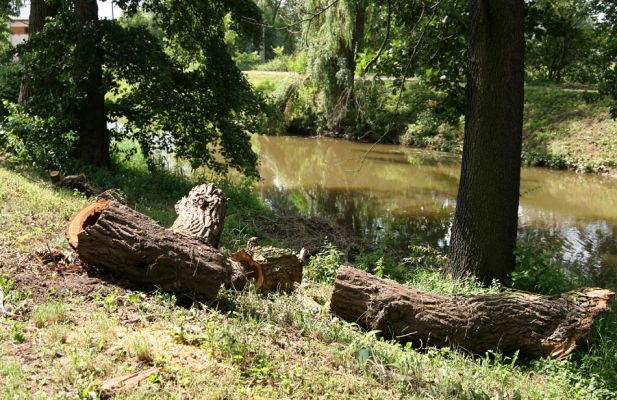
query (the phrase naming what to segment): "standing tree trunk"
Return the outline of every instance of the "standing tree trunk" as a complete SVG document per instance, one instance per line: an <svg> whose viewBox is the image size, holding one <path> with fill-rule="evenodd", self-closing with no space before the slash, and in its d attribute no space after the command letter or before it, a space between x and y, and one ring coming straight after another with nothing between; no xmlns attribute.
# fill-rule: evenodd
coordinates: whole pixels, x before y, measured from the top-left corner
<svg viewBox="0 0 617 400"><path fill-rule="evenodd" d="M45 4L45 0L31 0L30 5L30 11L28 27L28 32L29 38L42 30L44 25L47 14L47 8ZM25 103L32 95L32 89L28 82L27 75L24 75L22 81L20 88L18 102L21 104Z"/></svg>
<svg viewBox="0 0 617 400"><path fill-rule="evenodd" d="M471 272L488 284L494 279L504 280L513 269L515 261L513 252L516 240L520 180L524 77L524 37L523 32L524 0L470 0L471 30L468 45L467 99L465 131L461 176L458 194L455 219L452 227L449 272L455 277Z"/></svg>
<svg viewBox="0 0 617 400"><path fill-rule="evenodd" d="M74 0L77 23L80 27L80 32L77 40L76 53L77 66L76 77L77 85L82 97L79 116L79 134L78 147L81 157L90 164L96 166L104 166L110 163L110 138L106 126L106 116L104 100L104 91L102 85L102 62L101 41L98 17L98 6L96 0Z"/></svg>

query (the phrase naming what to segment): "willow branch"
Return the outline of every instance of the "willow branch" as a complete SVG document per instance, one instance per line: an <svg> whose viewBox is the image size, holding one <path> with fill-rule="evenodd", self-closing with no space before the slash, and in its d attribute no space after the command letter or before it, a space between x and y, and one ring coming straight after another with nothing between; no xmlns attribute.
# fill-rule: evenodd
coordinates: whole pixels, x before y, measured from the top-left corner
<svg viewBox="0 0 617 400"><path fill-rule="evenodd" d="M384 39L377 53L366 65L363 70L362 75L365 75L372 65L376 63L381 56L386 47L389 40L391 28L391 21L392 7L391 0L388 0L387 5L388 3L388 10L387 23L386 34Z"/></svg>

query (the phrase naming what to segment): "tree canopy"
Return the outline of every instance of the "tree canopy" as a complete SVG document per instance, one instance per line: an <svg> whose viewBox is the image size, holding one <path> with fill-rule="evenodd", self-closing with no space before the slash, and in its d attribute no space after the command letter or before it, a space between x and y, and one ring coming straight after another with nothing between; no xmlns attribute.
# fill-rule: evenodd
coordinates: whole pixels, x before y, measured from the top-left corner
<svg viewBox="0 0 617 400"><path fill-rule="evenodd" d="M260 114L261 102L233 61L224 42L226 16L230 17L234 30L257 41L258 31L253 24L244 23L247 18L258 22L262 13L254 2L245 0L197 2L174 0L118 1L125 13L121 20L97 20L85 25L77 25L75 2L62 1L56 15L47 17L44 28L14 50L17 57L5 56L5 63L17 63L23 80L31 86L32 94L23 104L9 106L9 137L3 138L17 148L28 149L37 148L40 154L30 154L31 158L57 167L75 154L80 133L79 117L80 111L79 101L86 96L83 82L93 61L80 57L80 49L90 54L98 48L103 74L99 92L105 94L104 114L108 123L117 122L110 129L114 144L126 138L137 141L147 157L158 149L171 152L189 161L193 167L206 166L219 171L231 166L249 175L256 175L256 155L250 150L249 133ZM79 37L88 39L86 47L79 47ZM35 122L28 126L20 123L25 118Z"/></svg>

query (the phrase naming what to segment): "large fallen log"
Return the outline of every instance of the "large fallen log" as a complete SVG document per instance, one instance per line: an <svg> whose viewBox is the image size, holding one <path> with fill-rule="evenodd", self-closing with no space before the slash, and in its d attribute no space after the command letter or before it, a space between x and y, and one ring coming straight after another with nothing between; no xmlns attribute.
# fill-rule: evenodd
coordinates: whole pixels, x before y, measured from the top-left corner
<svg viewBox="0 0 617 400"><path fill-rule="evenodd" d="M77 252L81 260L87 264L104 268L132 282L156 287L201 301L213 300L222 286L235 289L243 289L249 280L255 280L258 290L290 290L301 280L302 262L296 257L281 258L281 254L294 254L280 250L264 254L255 252L256 261L247 252L240 257L236 255L228 257L216 248L204 242L204 236L175 232L160 226L152 219L114 200L98 199L79 209L70 219L66 232L68 242ZM202 205L204 213L209 214L206 205ZM216 221L217 225L222 226L222 221Z"/></svg>
<svg viewBox="0 0 617 400"><path fill-rule="evenodd" d="M50 178L53 185L59 187L63 187L79 191L83 193L87 196L95 196L101 194L103 190L96 188L89 184L85 174L71 175L62 177L58 171L50 171Z"/></svg>
<svg viewBox="0 0 617 400"><path fill-rule="evenodd" d="M248 279L258 277L261 271L247 269L246 265L229 259L218 250L203 244L199 240L179 235L158 225L154 220L128 207L114 201L98 200L87 205L72 217L67 229L68 241L77 252L81 260L87 264L105 268L128 280L142 285L153 286L201 301L209 301L214 299L222 286L242 288Z"/></svg>
<svg viewBox="0 0 617 400"><path fill-rule="evenodd" d="M462 295L446 296L430 294L387 280L379 278L349 266L343 266L338 270L330 308L332 313L346 321L355 322L368 329L381 331L385 336L403 342L411 342L420 347L433 346L450 346L463 348L474 353L480 353L494 348L506 352L518 350L522 353L543 356L564 357L572 352L590 332L595 318L600 314L609 310L608 303L616 293L606 289L588 288L551 297L517 291L488 295L468 296Z"/></svg>

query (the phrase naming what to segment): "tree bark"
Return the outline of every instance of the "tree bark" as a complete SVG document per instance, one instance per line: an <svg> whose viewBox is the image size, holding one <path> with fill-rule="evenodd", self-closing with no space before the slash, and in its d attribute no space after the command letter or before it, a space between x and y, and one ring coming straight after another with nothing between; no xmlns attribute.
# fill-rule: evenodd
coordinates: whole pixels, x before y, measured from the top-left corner
<svg viewBox="0 0 617 400"><path fill-rule="evenodd" d="M551 297L524 292L508 292L490 295L466 296L462 295L442 296L422 292L410 287L379 278L349 266L343 266L338 271L330 308L332 313L349 322L355 322L368 329L381 331L385 336L403 342L411 342L420 347L435 346L447 346L460 347L475 353L481 353L494 348L508 353L519 349L521 353L538 356L566 357L590 333L594 320L598 315L609 310L608 303L615 295L607 289L588 288Z"/></svg>
<svg viewBox="0 0 617 400"><path fill-rule="evenodd" d="M104 100L104 91L102 85L102 54L98 15L98 6L96 0L74 0L76 12L76 21L80 28L75 54L77 67L76 80L78 88L82 96L79 117L79 132L78 148L82 159L94 166L107 166L110 162L110 137L106 125L106 114Z"/></svg>
<svg viewBox="0 0 617 400"><path fill-rule="evenodd" d="M203 242L202 237L188 236L160 226L150 218L114 200L116 196L103 196L86 205L71 217L66 232L68 242L77 252L81 260L88 264L104 268L138 284L156 287L201 301L209 301L215 298L221 286L239 290L245 287L249 281L255 279L257 290L270 291L291 291L302 279L302 261L291 251L269 247L263 248L253 246L249 243L246 249L228 257L214 247ZM215 224L222 226L222 220ZM200 192L194 189L192 193Z"/></svg>
<svg viewBox="0 0 617 400"><path fill-rule="evenodd" d="M490 283L493 279L504 280L513 269L515 260L513 252L516 240L520 179L523 103L523 77L524 37L523 32L524 0L471 0L471 32L468 45L467 102L464 143L461 174L454 222L452 227L449 272L454 276L461 276L467 273L473 273L486 283Z"/></svg>
<svg viewBox="0 0 617 400"><path fill-rule="evenodd" d="M28 37L31 38L43 29L47 12L47 8L45 4L45 0L31 0L30 5L30 11L28 27ZM29 84L26 76L24 76L21 84L18 98L18 102L21 104L25 103L32 95L32 88Z"/></svg>
<svg viewBox="0 0 617 400"><path fill-rule="evenodd" d="M183 198L176 204L175 209L178 216L170 229L176 233L197 239L215 248L219 246L220 237L222 233L224 225L224 220L228 201L221 189L216 188L213 183L202 185L193 188L190 192L188 196Z"/></svg>
<svg viewBox="0 0 617 400"><path fill-rule="evenodd" d="M258 280L257 285L261 290L270 291L279 291L290 292L294 290L296 284L300 284L302 280L303 268L303 264L302 257L297 255L292 250L276 248L271 246L254 246L250 240L245 249L235 253L232 257L234 260L246 263L256 263L261 273L260 281Z"/></svg>
<svg viewBox="0 0 617 400"><path fill-rule="evenodd" d="M72 217L67 228L67 238L72 247L77 251L81 260L87 264L105 268L132 282L151 287L155 287L200 301L210 301L215 299L221 286L242 289L250 278L257 278L260 272L228 258L219 251L195 239L177 235L170 230L164 228L148 217L128 207L113 201L98 200L85 206Z"/></svg>

